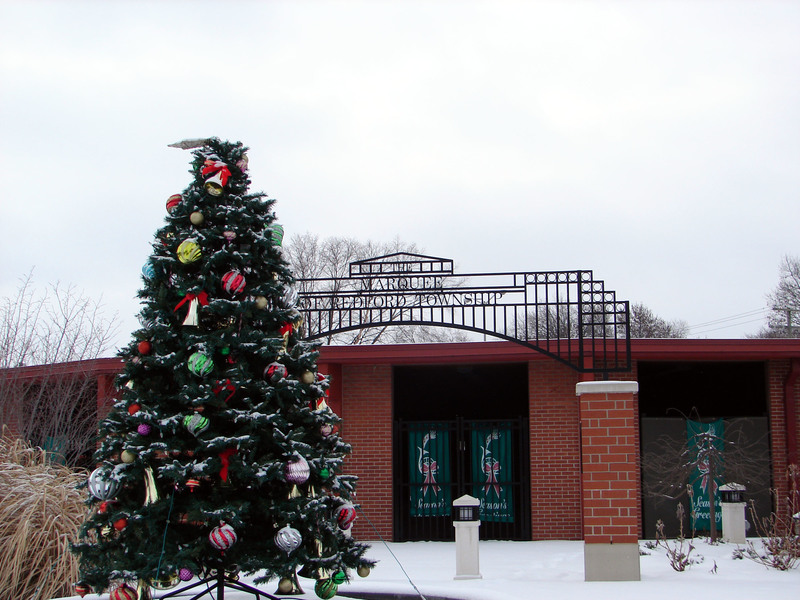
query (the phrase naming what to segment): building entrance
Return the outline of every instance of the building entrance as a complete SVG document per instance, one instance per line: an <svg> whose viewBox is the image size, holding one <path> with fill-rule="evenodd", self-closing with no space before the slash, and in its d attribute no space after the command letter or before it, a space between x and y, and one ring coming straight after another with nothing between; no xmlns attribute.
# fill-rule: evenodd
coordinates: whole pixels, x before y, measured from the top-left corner
<svg viewBox="0 0 800 600"><path fill-rule="evenodd" d="M530 540L530 504L526 365L468 365L463 366L397 367L394 372L395 418L393 454L394 458L395 536L400 541L425 540L452 540L454 536L451 517L452 501L466 493L481 500L481 539Z"/></svg>

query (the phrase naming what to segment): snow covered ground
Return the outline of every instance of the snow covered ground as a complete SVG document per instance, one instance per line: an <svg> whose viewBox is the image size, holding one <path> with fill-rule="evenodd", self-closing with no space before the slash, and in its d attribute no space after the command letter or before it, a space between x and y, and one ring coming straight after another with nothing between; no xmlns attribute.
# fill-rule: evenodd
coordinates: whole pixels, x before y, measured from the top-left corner
<svg viewBox="0 0 800 600"><path fill-rule="evenodd" d="M548 600L686 600L693 598L728 600L767 598L771 600L800 600L800 569L783 572L767 568L750 560L733 558L735 544L710 545L697 539L692 555L704 559L681 573L672 570L663 547L650 551L640 542L640 548L647 554L640 557L641 582L585 582L583 568L583 542L568 541L524 542L480 542L480 571L483 579L455 581L455 544L442 542L391 543L374 542L368 556L380 562L369 576L340 586L337 599L349 595L372 599L410 598L476 600L525 600L534 598ZM313 580L299 579L306 593L298 598L315 599ZM244 600L253 597L244 593L225 590L225 600ZM275 593L276 583L259 586L270 594ZM87 595L84 600L96 600L108 596ZM420 592L415 591L409 578Z"/></svg>

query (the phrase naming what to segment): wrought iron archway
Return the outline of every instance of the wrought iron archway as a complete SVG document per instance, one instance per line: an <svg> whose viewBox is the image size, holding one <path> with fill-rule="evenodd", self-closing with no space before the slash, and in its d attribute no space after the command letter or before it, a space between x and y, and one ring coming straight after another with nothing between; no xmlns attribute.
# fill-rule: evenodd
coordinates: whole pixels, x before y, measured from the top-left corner
<svg viewBox="0 0 800 600"><path fill-rule="evenodd" d="M423 325L457 328L511 341L545 354L581 372L605 373L631 371L629 302L617 300L615 292L605 289L604 281L595 279L591 270L532 272L512 272L456 274L450 259L401 252L349 263L349 277L335 278L299 279L297 308L304 318L304 337L312 339L358 329L396 325Z"/></svg>

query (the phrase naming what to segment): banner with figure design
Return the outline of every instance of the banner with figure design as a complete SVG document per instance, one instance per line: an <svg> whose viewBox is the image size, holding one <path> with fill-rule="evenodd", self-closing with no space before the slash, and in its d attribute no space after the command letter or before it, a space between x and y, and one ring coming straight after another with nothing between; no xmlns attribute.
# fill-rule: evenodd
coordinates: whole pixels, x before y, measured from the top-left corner
<svg viewBox="0 0 800 600"><path fill-rule="evenodd" d="M487 428L485 429L473 429L471 433L472 462L472 478L475 483L472 495L481 501L480 516L481 521L514 522L513 500L511 492L511 481L513 476L512 463L512 432L510 428Z"/></svg>
<svg viewBox="0 0 800 600"><path fill-rule="evenodd" d="M450 463L450 434L448 430L436 425L431 425L427 427L409 431L410 498L410 515L416 517L427 517L450 516L452 503Z"/></svg>
<svg viewBox="0 0 800 600"><path fill-rule="evenodd" d="M722 525L721 506L718 488L722 481L723 469L722 457L724 450L724 423L722 419L706 423L687 420L687 441L689 452L689 464L694 465L690 478L690 492L692 528L702 531L710 530L710 503L709 496L713 498L715 509L715 521L719 532Z"/></svg>

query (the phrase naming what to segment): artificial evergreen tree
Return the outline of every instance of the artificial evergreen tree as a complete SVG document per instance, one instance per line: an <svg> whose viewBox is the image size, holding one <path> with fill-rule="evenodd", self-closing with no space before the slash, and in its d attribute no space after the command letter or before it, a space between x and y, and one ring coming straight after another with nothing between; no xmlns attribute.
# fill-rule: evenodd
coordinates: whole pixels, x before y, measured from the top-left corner
<svg viewBox="0 0 800 600"><path fill-rule="evenodd" d="M88 481L91 509L74 549L80 558L80 591L110 589L115 599L196 578L235 588L236 573L257 574L256 584L278 578L281 593L298 593L296 571L317 579L316 592L329 598L354 569L364 575L373 564L364 556L367 546L352 539L349 528L356 513L351 501L356 478L341 473L343 460L351 449L338 435L338 418L325 403L329 379L317 371L318 345L300 339L301 317L295 306L292 274L279 249L283 230L275 223L272 200L248 192L246 147L214 139L189 141L178 147L193 148L192 182L181 194L169 197L165 225L156 232L152 253L143 270L141 327L121 353L125 367L117 382L120 399L101 423L97 467Z"/></svg>

